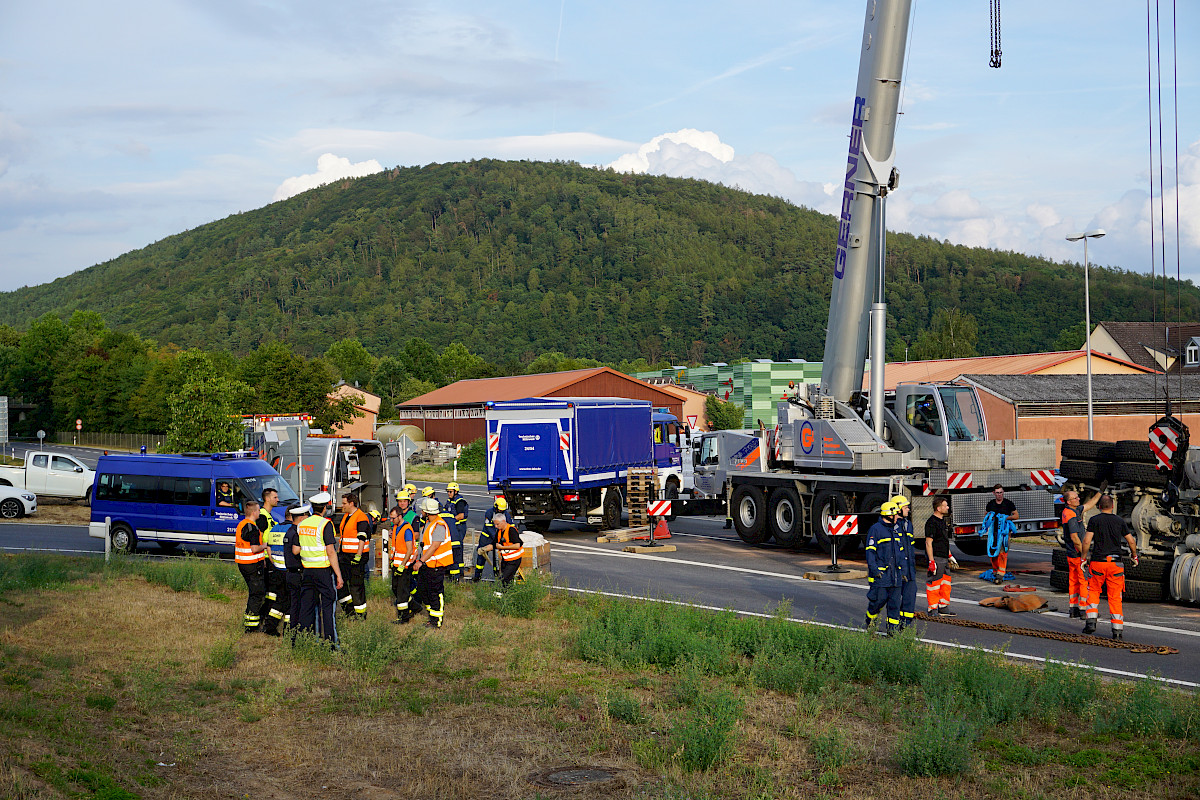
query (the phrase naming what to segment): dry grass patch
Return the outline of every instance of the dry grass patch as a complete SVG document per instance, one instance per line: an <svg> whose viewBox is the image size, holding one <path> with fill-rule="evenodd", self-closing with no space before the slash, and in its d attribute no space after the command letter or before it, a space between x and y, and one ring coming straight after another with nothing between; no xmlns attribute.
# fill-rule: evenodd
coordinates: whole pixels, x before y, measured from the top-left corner
<svg viewBox="0 0 1200 800"><path fill-rule="evenodd" d="M948 660L911 642L877 642L864 636L815 633L787 623L659 608L543 595L532 618L520 617L525 601L493 604L489 587L450 586L445 629L392 625L388 599L373 581L367 623L342 623L341 653L238 632L244 596L235 582L194 580L203 568L236 574L228 564L171 567L187 574L170 580L133 558L105 568L84 562L70 569L0 563L0 796L63 798L454 798L594 797L619 798L950 797L1191 798L1200 790L1196 732L1096 733L1097 719L1063 714L995 724L976 731L969 767L947 777L905 777L897 756L912 738L932 690L923 673L950 682L986 664ZM596 789L558 790L544 780L546 771L573 765L605 770L613 777ZM1113 693L1113 719L1133 720L1167 695ZM1019 679L1059 686L1074 703L1066 673L1016 672ZM811 662L826 678L797 682L795 672ZM763 660L798 661L766 671ZM1094 763L1110 770L1100 781Z"/></svg>

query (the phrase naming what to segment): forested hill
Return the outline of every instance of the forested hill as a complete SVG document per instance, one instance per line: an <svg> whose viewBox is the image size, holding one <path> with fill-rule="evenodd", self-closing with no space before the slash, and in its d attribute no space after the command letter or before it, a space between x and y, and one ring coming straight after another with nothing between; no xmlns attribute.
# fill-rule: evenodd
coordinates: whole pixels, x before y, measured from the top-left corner
<svg viewBox="0 0 1200 800"><path fill-rule="evenodd" d="M128 330L165 344L246 353L268 339L284 340L302 354L321 354L334 340L357 338L378 357L394 351L415 335L439 348L455 340L497 365L550 351L613 362L642 356L651 361L731 361L740 357L821 359L836 232L835 219L782 201L694 180L604 172L568 163L476 161L398 169L331 185L188 231L42 286L0 294L2 319L19 328L48 311L65 317L78 308L100 312L111 328ZM955 307L978 318L981 354L1045 351L1083 315L1081 269L1013 253L953 246L928 237L889 235L889 309L893 352L928 327L936 310ZM1155 289L1147 276L1093 268L1093 320L1153 320ZM1185 284L1183 319L1200 319L1200 293Z"/></svg>

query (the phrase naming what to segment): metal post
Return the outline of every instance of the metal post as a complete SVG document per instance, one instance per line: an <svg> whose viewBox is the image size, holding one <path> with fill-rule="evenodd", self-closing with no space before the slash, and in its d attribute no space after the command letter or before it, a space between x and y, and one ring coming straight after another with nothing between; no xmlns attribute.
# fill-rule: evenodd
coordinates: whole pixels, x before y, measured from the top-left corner
<svg viewBox="0 0 1200 800"><path fill-rule="evenodd" d="M831 563L823 572L830 573L843 573L848 571L847 569L839 566L837 558L837 550L836 537L830 536L830 553Z"/></svg>
<svg viewBox="0 0 1200 800"><path fill-rule="evenodd" d="M1092 359L1090 313L1090 295L1088 257L1088 238L1085 234L1084 242L1085 304L1086 348L1087 388L1087 404L1088 440L1094 440L1093 419L1092 368Z"/></svg>
<svg viewBox="0 0 1200 800"><path fill-rule="evenodd" d="M104 554L106 564L111 560L111 516L106 516L104 521L105 527L104 546L105 544Z"/></svg>

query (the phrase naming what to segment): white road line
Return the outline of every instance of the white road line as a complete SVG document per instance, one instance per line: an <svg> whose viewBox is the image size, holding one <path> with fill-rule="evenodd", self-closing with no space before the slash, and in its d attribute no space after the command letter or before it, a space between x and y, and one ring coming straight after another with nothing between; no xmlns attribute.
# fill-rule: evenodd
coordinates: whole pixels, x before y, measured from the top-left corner
<svg viewBox="0 0 1200 800"><path fill-rule="evenodd" d="M11 547L0 547L0 550L24 552L39 552L62 553L75 553L98 554L103 552L103 550L87 550L67 549L45 548Z"/></svg>
<svg viewBox="0 0 1200 800"><path fill-rule="evenodd" d="M985 652L1003 656L1044 663L1054 663L1121 677L1147 679L1189 688L1200 688L1200 683L1162 677L1154 674L1141 673L1083 664L1027 654L1015 653L1010 650L981 647L948 642L918 636L919 641L932 645L950 648ZM565 591L649 602L655 602L705 610L720 611L734 610L738 615L763 618L774 618L773 614L754 612L676 601L650 598L634 595L613 592L567 587L556 587ZM861 633L863 629L850 626L789 617L788 622L838 629Z"/></svg>
<svg viewBox="0 0 1200 800"><path fill-rule="evenodd" d="M805 580L802 575L772 572L761 570L658 556L647 554L621 552L571 543L554 542L552 546L572 548L588 554L651 560L677 564L738 572L798 581ZM1200 631L1181 629L1128 621L1124 623L1126 628L1136 628L1196 637L1200 637ZM866 588L861 584L835 580L805 581L814 585L846 587L861 591ZM951 597L952 602L974 606L979 604L975 601ZM1067 615L1060 612L1044 612L1055 616L1067 618ZM926 597L922 592L918 597Z"/></svg>

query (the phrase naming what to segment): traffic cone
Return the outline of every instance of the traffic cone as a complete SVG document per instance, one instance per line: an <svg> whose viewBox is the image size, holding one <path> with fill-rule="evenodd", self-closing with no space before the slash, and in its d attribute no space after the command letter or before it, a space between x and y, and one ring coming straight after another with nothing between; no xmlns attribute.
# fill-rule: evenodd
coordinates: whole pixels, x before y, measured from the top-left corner
<svg viewBox="0 0 1200 800"><path fill-rule="evenodd" d="M667 522L665 517L659 519L659 521L653 531L653 540L664 539L668 539L672 537L668 527Z"/></svg>

